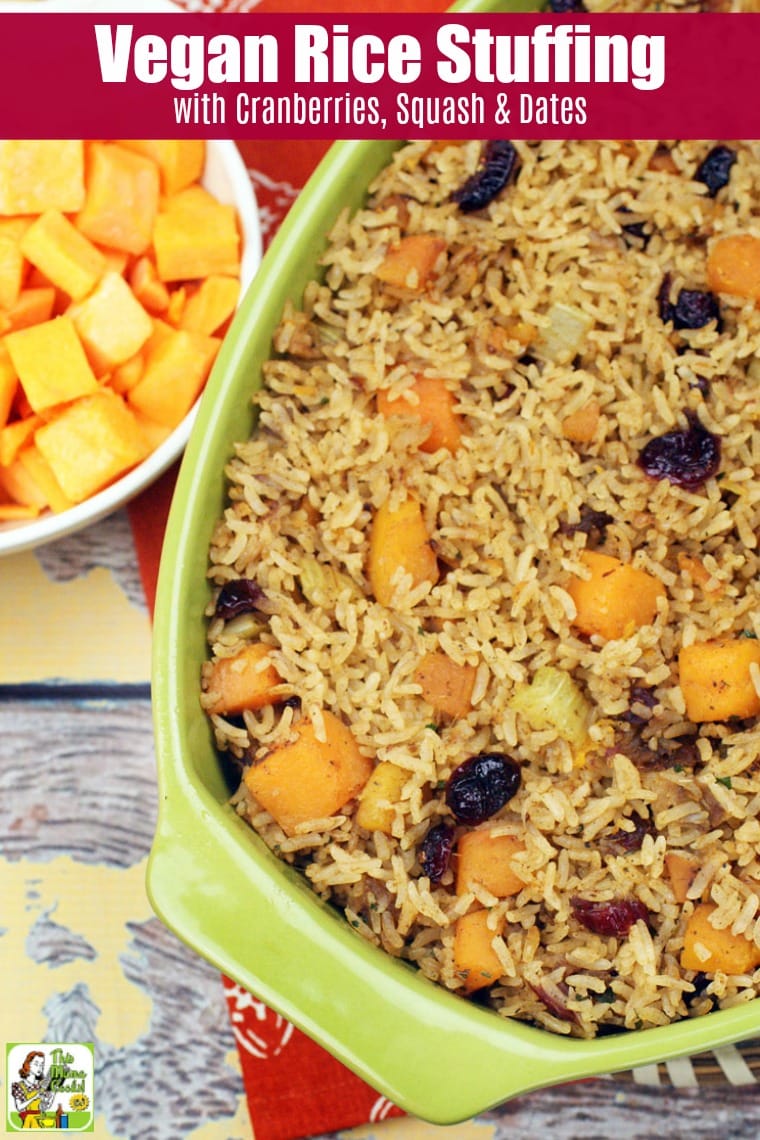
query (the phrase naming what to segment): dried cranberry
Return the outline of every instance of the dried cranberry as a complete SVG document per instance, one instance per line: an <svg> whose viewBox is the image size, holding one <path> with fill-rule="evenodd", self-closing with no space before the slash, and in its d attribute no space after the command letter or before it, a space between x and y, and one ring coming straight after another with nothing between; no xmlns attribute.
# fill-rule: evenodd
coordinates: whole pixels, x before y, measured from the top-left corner
<svg viewBox="0 0 760 1140"><path fill-rule="evenodd" d="M650 240L652 235L646 231L645 222L630 223L622 226L622 230L625 236L626 244L635 244L645 248ZM628 241L629 237L636 240L632 243Z"/></svg>
<svg viewBox="0 0 760 1140"><path fill-rule="evenodd" d="M702 182L707 186L709 197L715 197L720 189L727 185L729 181L732 167L736 160L736 153L729 147L722 145L718 145L711 149L695 171L695 180Z"/></svg>
<svg viewBox="0 0 760 1140"><path fill-rule="evenodd" d="M719 331L721 326L720 309L717 297L709 292L682 289L679 293L676 303L672 308L672 317L674 328L691 330L705 327L711 320L715 320Z"/></svg>
<svg viewBox="0 0 760 1140"><path fill-rule="evenodd" d="M445 797L446 803L459 822L474 825L484 822L501 809L518 791L521 781L521 770L519 764L503 753L481 753L466 760L452 772L447 782Z"/></svg>
<svg viewBox="0 0 760 1140"><path fill-rule="evenodd" d="M708 397L710 393L710 382L706 377L698 376L695 380L689 383L689 388L698 390L703 397Z"/></svg>
<svg viewBox="0 0 760 1140"><path fill-rule="evenodd" d="M517 152L512 142L505 140L490 140L485 146L480 167L464 184L452 193L451 199L458 204L460 211L467 213L477 211L485 207L506 187L517 171Z"/></svg>
<svg viewBox="0 0 760 1140"><path fill-rule="evenodd" d="M258 610L260 602L264 595L260 587L250 579L237 579L226 583L220 590L215 607L215 616L228 620L240 614Z"/></svg>
<svg viewBox="0 0 760 1140"><path fill-rule="evenodd" d="M657 704L657 699L652 691L641 686L632 686L629 692L629 698L631 705L636 704L650 710ZM636 713L630 707L627 711L621 715L620 719L633 726L638 727L646 723L648 718Z"/></svg>
<svg viewBox="0 0 760 1140"><path fill-rule="evenodd" d="M594 901L575 896L570 901L575 918L587 929L600 936L625 937L629 934L631 928L639 919L648 922L649 914L644 904L635 899L614 899L607 901Z"/></svg>
<svg viewBox="0 0 760 1140"><path fill-rule="evenodd" d="M720 438L706 429L693 412L686 412L689 428L672 430L650 440L642 449L638 458L638 464L647 475L655 479L666 479L675 485L694 490L719 471L721 452Z"/></svg>
<svg viewBox="0 0 760 1140"><path fill-rule="evenodd" d="M603 541L606 536L606 528L614 521L612 516L608 512L599 510L583 505L580 510L579 522L571 524L560 520L559 528L560 534L571 535L578 533L586 534L596 542Z"/></svg>
<svg viewBox="0 0 760 1140"><path fill-rule="evenodd" d="M609 854L625 854L640 850L646 835L656 836L656 830L650 816L644 818L637 816L634 821L634 826L632 831L621 829L600 838L599 845L600 850Z"/></svg>
<svg viewBox="0 0 760 1140"><path fill-rule="evenodd" d="M660 318L665 324L672 319L673 313L673 307L670 298L672 283L672 274L666 273L663 277L657 295L658 310Z"/></svg>
<svg viewBox="0 0 760 1140"><path fill-rule="evenodd" d="M423 839L419 852L419 860L423 873L428 876L432 885L440 881L448 868L454 843L455 830L444 821L431 828Z"/></svg>
<svg viewBox="0 0 760 1140"><path fill-rule="evenodd" d="M659 315L663 323L672 322L674 328L691 330L704 327L712 320L716 320L718 329L721 327L719 303L715 295L709 292L682 289L674 305L670 299L672 284L672 276L667 272L663 277L657 297Z"/></svg>

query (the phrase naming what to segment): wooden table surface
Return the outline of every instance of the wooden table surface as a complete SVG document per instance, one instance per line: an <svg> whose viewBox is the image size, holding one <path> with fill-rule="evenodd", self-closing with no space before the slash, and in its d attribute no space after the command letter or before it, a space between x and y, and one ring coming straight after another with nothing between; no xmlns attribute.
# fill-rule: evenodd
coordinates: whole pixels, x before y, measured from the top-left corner
<svg viewBox="0 0 760 1140"><path fill-rule="evenodd" d="M0 958L0 1041L94 1041L97 1047L95 1135L101 1140L246 1140L252 1136L235 1046L218 973L169 933L150 910L143 879L155 821L156 793L149 691L149 626L126 514L121 512L95 527L32 553L8 557L0 565ZM566 1140L679 1137L695 1140L757 1140L760 1130L758 1086L732 1087L728 1083L686 1091L650 1087L617 1078L585 1082L527 1095L465 1124L442 1129L407 1119L369 1125L349 1135L390 1140L421 1140L445 1132L446 1140L489 1140L530 1136Z"/></svg>

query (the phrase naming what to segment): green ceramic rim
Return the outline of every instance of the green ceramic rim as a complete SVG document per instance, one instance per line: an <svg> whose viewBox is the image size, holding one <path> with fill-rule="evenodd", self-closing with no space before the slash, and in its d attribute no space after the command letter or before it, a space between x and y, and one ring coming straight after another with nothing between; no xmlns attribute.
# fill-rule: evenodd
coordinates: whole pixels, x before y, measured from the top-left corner
<svg viewBox="0 0 760 1140"><path fill-rule="evenodd" d="M148 869L148 891L156 913L192 948L318 1042L373 1087L409 1113L441 1125L470 1118L518 1094L549 1085L696 1053L756 1035L760 1026L755 1002L692 1021L590 1041L573 1040L499 1017L449 993L361 939L337 913L320 902L303 880L277 859L227 805L229 787L198 700L199 671L206 654L204 610L211 594L206 583L207 553L213 525L224 507L224 468L235 442L253 428L250 394L260 381L261 363L270 356L272 332L287 298L298 302L314 272L327 233L341 208L357 208L369 183L391 157L396 141L352 141L335 143L288 214L240 308L208 384L178 478L161 560L154 626L153 695L159 786L159 817ZM505 10L505 4L467 1L460 11ZM518 0L511 12L536 7Z"/></svg>

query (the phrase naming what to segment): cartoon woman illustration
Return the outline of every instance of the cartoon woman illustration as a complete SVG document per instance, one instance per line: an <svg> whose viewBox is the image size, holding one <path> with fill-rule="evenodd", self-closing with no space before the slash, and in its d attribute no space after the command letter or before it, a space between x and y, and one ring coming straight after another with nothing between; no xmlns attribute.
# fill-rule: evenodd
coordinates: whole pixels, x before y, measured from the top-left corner
<svg viewBox="0 0 760 1140"><path fill-rule="evenodd" d="M40 1113L47 1111L54 1097L54 1093L48 1090L49 1079L45 1077L45 1054L40 1051L32 1051L27 1054L19 1071L20 1080L12 1085L12 1094L24 1129L40 1128Z"/></svg>

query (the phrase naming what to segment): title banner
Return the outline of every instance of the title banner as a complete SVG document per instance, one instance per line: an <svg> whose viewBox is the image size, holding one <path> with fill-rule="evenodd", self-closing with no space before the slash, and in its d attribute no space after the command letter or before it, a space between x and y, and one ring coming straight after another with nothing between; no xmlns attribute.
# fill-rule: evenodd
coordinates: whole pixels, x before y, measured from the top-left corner
<svg viewBox="0 0 760 1140"><path fill-rule="evenodd" d="M0 72L3 88L3 133L9 137L98 137L373 138L383 137L644 138L760 137L756 71L760 16L691 14L614 16L524 14L454 15L270 15L254 13L246 15L0 15Z"/></svg>

